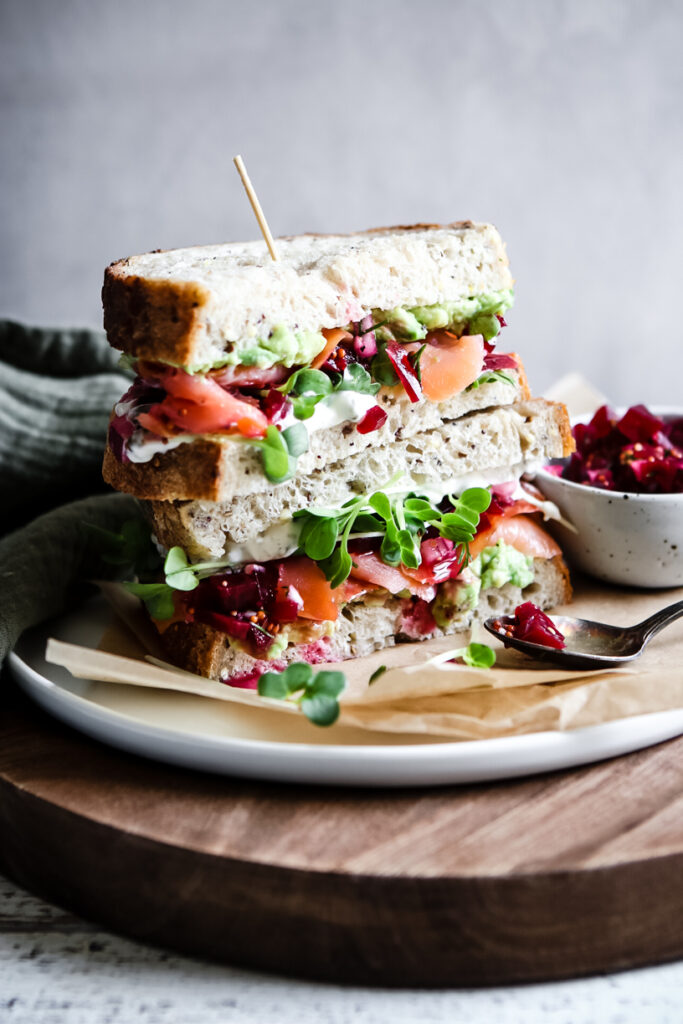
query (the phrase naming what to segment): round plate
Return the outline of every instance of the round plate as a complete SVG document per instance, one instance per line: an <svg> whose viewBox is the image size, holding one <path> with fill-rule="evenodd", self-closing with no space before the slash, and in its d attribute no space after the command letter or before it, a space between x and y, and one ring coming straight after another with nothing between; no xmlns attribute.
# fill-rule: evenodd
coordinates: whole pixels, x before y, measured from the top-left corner
<svg viewBox="0 0 683 1024"><path fill-rule="evenodd" d="M48 636L95 648L112 615L102 599L95 599L75 612L25 634L8 662L21 687L51 714L84 733L113 746L152 759L223 774L290 782L367 786L421 786L488 781L545 772L594 762L647 747L683 733L683 708L634 717L568 732L548 732L468 742L366 731L341 725L323 730L301 717L172 692L76 679L65 670L44 660L45 643Z"/></svg>

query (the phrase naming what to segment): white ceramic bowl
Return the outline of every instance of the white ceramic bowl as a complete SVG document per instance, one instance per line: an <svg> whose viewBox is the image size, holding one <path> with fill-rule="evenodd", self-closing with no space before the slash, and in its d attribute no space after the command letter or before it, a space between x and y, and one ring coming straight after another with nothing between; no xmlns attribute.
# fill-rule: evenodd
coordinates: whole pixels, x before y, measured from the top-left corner
<svg viewBox="0 0 683 1024"><path fill-rule="evenodd" d="M541 469L536 476L536 482L545 495L559 507L564 517L578 529L576 534L560 525L553 531L572 564L588 574L608 582L646 588L683 586L683 494L639 494L605 490L565 480ZM683 416L682 409L653 407L651 412L664 417ZM588 422L591 416L578 418L575 422ZM622 416L625 410L615 410Z"/></svg>

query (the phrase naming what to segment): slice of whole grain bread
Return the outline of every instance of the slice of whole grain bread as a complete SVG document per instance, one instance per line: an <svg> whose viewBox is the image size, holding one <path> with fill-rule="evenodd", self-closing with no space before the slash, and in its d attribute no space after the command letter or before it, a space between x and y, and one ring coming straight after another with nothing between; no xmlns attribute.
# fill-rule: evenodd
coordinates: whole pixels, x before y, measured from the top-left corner
<svg viewBox="0 0 683 1024"><path fill-rule="evenodd" d="M408 473L427 487L472 472L484 472L490 467L561 457L574 450L566 409L562 404L536 399L505 406L475 411L422 428L423 418L412 418L380 441L367 444L368 435L359 434L352 424L312 434L309 451L299 457L295 477L278 484L271 483L264 474L259 453L250 446L229 437L203 437L181 445L142 464L120 462L108 447L103 464L103 476L115 489L149 500L162 502L192 500L229 503L252 496L269 507L268 522L311 503L325 504L328 491L346 488L350 493L379 488L398 472Z"/></svg>
<svg viewBox="0 0 683 1024"><path fill-rule="evenodd" d="M106 269L102 294L105 330L111 345L140 358L197 366L217 363L233 350L266 338L278 325L301 331L317 331L359 321L373 309L431 305L513 287L503 241L493 225L460 222L448 225L419 225L380 229L348 235L306 235L276 239L278 261L272 261L263 242L232 243L153 252L119 260Z"/></svg>

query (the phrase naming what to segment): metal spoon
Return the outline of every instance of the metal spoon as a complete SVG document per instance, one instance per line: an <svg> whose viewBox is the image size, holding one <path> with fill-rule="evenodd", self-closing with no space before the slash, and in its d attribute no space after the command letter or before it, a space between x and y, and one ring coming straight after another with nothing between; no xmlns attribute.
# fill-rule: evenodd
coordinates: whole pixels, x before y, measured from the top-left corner
<svg viewBox="0 0 683 1024"><path fill-rule="evenodd" d="M566 648L559 650L505 635L501 629L494 626L506 618L502 616L488 618L484 623L485 628L508 646L513 647L534 658L552 662L566 669L606 668L619 666L640 656L648 643L659 631L683 615L683 600L664 608L637 625L626 627L620 627L594 621L563 616L548 616L564 636Z"/></svg>

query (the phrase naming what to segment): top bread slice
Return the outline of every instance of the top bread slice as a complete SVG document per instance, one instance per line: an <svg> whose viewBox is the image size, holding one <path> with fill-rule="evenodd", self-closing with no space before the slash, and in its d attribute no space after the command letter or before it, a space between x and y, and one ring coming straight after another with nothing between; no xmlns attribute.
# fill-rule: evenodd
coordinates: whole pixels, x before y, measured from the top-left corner
<svg viewBox="0 0 683 1024"><path fill-rule="evenodd" d="M433 305L511 288L513 283L503 242L494 226L466 221L445 225L419 225L380 229L348 235L306 235L277 239L277 261L272 261L263 242L232 243L153 252L120 260L106 269L103 290L104 324L110 344L136 357L193 367L217 364L235 346L266 337L279 325L300 331L316 331L359 321L374 309Z"/></svg>

